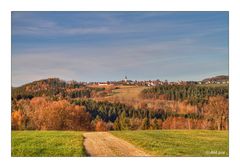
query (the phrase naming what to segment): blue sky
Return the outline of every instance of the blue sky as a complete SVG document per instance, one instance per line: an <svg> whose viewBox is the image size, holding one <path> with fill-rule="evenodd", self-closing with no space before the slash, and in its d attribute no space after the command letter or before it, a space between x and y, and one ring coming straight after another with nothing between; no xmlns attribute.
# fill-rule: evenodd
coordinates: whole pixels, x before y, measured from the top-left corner
<svg viewBox="0 0 240 168"><path fill-rule="evenodd" d="M225 74L228 74L228 12L12 12L12 86L18 86L36 80L52 77L58 77L65 80L94 81L121 80L126 75L133 80L143 80L156 79L173 81L182 80L200 80L206 77Z"/></svg>

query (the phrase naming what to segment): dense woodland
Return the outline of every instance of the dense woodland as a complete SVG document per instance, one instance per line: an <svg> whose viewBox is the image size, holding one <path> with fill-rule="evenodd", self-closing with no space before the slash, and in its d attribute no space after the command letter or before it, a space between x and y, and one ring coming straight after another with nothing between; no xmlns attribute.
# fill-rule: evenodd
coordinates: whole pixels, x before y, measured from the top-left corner
<svg viewBox="0 0 240 168"><path fill-rule="evenodd" d="M100 87L90 87L84 84L72 81L68 83L56 78L49 79L33 82L16 88L12 88L12 129L17 130L94 130L98 131L115 130L159 129L213 129L224 130L228 129L228 87L225 85L216 86L182 85L165 85L147 88L142 91L140 97L144 100L157 101L161 100L164 103L174 102L176 103L183 102L187 105L196 107L194 111L181 113L175 108L165 108L160 105L155 108L149 108L147 104L142 103L141 108L136 108L132 105L126 104L120 102L100 101L95 100L95 97L102 97L106 96L108 91Z"/></svg>
<svg viewBox="0 0 240 168"><path fill-rule="evenodd" d="M150 98L168 100L181 101L186 100L190 103L192 104L196 104L200 103L202 104L207 102L210 96L211 97L218 96L222 96L228 99L228 86L224 85L225 86L211 86L205 85L207 86L191 85L160 85L162 86L152 87L153 88L143 90L142 95L145 98Z"/></svg>

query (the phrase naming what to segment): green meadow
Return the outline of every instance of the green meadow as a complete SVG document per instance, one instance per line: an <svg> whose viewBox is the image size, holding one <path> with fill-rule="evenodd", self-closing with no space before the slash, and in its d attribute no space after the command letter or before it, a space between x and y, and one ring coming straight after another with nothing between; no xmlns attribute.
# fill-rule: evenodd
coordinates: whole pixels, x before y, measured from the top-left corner
<svg viewBox="0 0 240 168"><path fill-rule="evenodd" d="M72 131L12 131L12 156L46 156L44 157L52 156L85 156L85 152L83 146L83 137L82 132Z"/></svg>
<svg viewBox="0 0 240 168"><path fill-rule="evenodd" d="M229 147L228 142L228 131L199 130L155 130L151 131L150 129L146 131L114 131L110 133L129 142L149 153L155 156L229 156L228 147Z"/></svg>
<svg viewBox="0 0 240 168"><path fill-rule="evenodd" d="M112 131L111 133L117 137L125 140L139 148L154 156L229 156L228 147L228 131L192 130L142 130L140 131ZM86 156L85 150L83 144L83 132L71 131L12 131L12 157L23 156L52 156L50 157L59 156Z"/></svg>

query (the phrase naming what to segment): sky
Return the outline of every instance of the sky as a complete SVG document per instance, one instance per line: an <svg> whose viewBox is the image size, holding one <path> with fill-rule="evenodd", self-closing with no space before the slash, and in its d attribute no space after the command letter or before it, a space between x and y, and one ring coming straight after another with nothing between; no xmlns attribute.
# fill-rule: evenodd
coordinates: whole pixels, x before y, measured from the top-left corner
<svg viewBox="0 0 240 168"><path fill-rule="evenodd" d="M131 80L152 80L156 79L173 81L184 80L201 80L205 78L220 75L228 75L228 12L12 12L12 86L19 86L32 81L53 77L57 77L64 80L88 81L106 81L121 80L126 76Z"/></svg>

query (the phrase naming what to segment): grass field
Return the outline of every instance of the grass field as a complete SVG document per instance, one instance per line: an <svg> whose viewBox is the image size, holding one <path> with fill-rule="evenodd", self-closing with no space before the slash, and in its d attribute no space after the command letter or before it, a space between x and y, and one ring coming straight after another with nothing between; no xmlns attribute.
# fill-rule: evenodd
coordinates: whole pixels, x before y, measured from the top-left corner
<svg viewBox="0 0 240 168"><path fill-rule="evenodd" d="M116 136L129 142L137 147L154 156L228 156L228 131L218 131L196 130L148 130L146 131L112 131L111 133ZM83 132L65 131L12 131L12 156L86 156L85 151L83 145Z"/></svg>
<svg viewBox="0 0 240 168"><path fill-rule="evenodd" d="M12 131L12 156L85 156L84 148L83 147L83 139L82 132L66 131Z"/></svg>
<svg viewBox="0 0 240 168"><path fill-rule="evenodd" d="M119 86L119 89L116 89L112 90L112 94L110 96L100 97L94 98L94 100L101 101L118 102L131 106L135 107L133 108L137 108L139 107L138 103L143 101L143 100L140 96L141 91L148 87L140 86ZM151 101L152 103L152 100Z"/></svg>
<svg viewBox="0 0 240 168"><path fill-rule="evenodd" d="M228 149L228 131L218 131L196 130L168 130L170 131L164 130L160 130L156 131L114 131L110 133L129 142L151 154L157 156L229 156Z"/></svg>
<svg viewBox="0 0 240 168"><path fill-rule="evenodd" d="M113 95L113 97L116 96L126 99L138 98L139 96L139 95L143 89L147 88L148 87L138 86L124 86L120 87L120 89L113 90L114 93L117 93Z"/></svg>
<svg viewBox="0 0 240 168"><path fill-rule="evenodd" d="M111 100L117 98L121 100L126 100L126 101L128 100L137 99L141 98L139 96L142 90L148 87L138 86L119 86L118 85L119 89L114 89L112 95L110 96L104 97L106 101L107 100Z"/></svg>

